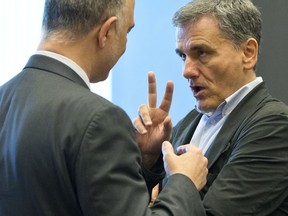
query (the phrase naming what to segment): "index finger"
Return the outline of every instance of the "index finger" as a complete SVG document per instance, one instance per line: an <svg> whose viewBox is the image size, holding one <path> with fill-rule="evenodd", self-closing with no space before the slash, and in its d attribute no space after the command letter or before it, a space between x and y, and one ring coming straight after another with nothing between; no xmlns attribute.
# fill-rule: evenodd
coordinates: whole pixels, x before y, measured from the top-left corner
<svg viewBox="0 0 288 216"><path fill-rule="evenodd" d="M149 107L154 108L156 108L157 102L157 94L156 83L156 79L154 73L151 71L149 71L148 74L148 101Z"/></svg>

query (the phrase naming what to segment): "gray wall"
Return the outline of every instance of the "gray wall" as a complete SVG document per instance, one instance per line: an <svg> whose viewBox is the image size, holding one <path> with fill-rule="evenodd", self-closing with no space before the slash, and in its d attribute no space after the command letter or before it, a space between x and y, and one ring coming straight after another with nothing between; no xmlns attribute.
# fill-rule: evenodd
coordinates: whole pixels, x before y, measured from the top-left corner
<svg viewBox="0 0 288 216"><path fill-rule="evenodd" d="M270 91L273 96L282 100L288 105L288 0L254 0L254 2L258 7L262 14L263 25L262 32L262 44L260 49L261 53L257 70L257 74L263 77L269 87Z"/></svg>

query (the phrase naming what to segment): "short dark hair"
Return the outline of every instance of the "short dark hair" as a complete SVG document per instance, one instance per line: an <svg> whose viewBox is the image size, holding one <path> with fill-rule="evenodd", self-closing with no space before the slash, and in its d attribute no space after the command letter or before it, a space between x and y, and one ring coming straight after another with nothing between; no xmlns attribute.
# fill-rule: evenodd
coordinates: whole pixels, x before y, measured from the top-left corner
<svg viewBox="0 0 288 216"><path fill-rule="evenodd" d="M43 36L44 38L53 37L58 37L66 33L66 40L73 40L74 37L80 36L87 33L99 24L103 22L111 16L115 15L119 16L124 4L125 0L60 0L46 0L45 3L42 25Z"/></svg>

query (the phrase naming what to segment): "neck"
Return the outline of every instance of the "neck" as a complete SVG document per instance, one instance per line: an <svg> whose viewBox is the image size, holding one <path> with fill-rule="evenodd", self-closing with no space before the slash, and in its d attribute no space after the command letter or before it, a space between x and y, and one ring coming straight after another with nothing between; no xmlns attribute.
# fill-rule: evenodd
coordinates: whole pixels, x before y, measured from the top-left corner
<svg viewBox="0 0 288 216"><path fill-rule="evenodd" d="M91 80L92 69L91 71L93 60L93 47L86 45L90 43L88 43L84 40L77 41L72 43L52 41L52 40L47 39L42 41L41 41L37 49L37 50L41 50L53 52L64 56L72 60L82 68L85 72L90 80Z"/></svg>

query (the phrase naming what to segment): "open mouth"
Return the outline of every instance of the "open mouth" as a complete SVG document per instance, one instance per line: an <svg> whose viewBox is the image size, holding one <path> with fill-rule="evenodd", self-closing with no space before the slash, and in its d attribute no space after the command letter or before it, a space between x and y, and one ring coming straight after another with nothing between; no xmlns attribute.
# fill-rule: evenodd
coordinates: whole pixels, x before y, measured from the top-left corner
<svg viewBox="0 0 288 216"><path fill-rule="evenodd" d="M194 95L196 95L200 92L206 88L199 86L193 86L195 87L191 87L192 91L193 91Z"/></svg>

